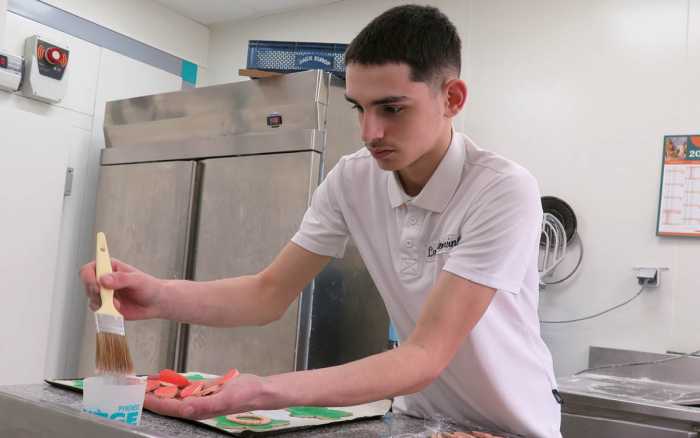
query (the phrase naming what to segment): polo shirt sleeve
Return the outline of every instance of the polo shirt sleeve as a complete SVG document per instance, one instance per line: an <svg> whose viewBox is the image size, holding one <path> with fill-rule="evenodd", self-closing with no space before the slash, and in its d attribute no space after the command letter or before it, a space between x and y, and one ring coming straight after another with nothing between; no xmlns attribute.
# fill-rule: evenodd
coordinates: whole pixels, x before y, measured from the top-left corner
<svg viewBox="0 0 700 438"><path fill-rule="evenodd" d="M311 203L304 216L298 232L292 237L292 242L316 254L338 258L342 258L349 238L349 232L336 195L340 186L341 170L343 159L330 171L322 183L318 186L313 195Z"/></svg>
<svg viewBox="0 0 700 438"><path fill-rule="evenodd" d="M537 257L542 219L542 211L539 190L536 180L530 174L524 171L504 176L485 188L469 209L461 228L461 238L458 245L450 253L442 269L472 281L499 290L519 293L527 270Z"/></svg>

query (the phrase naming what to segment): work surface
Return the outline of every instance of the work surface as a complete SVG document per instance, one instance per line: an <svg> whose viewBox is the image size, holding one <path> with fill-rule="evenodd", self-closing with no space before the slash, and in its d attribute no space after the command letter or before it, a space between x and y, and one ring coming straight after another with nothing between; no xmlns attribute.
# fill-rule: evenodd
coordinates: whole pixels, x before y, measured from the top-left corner
<svg viewBox="0 0 700 438"><path fill-rule="evenodd" d="M562 408L562 432L566 438L616 438L623 437L646 438L697 438L700 421L700 365L700 358L679 355L642 352L600 347L591 347L589 365L593 369L581 374L558 379L560 393L564 401Z"/></svg>
<svg viewBox="0 0 700 438"><path fill-rule="evenodd" d="M0 437L26 438L40 436L49 436L57 438L100 436L104 438L121 437L220 437L228 435L180 420L161 416L144 411L140 427L130 427L114 422L108 421L80 412L82 398L80 394L52 387L47 384L0 386ZM382 418L355 421L280 433L269 432L261 436L278 436L287 438L346 437L429 437L433 432L451 427L438 421L423 420L401 415L388 414Z"/></svg>

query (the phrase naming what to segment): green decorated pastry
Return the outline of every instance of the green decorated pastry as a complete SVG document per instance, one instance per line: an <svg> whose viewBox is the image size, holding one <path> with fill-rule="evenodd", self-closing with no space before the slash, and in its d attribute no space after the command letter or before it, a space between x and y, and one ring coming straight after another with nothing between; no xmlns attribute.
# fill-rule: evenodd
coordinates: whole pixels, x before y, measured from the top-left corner
<svg viewBox="0 0 700 438"><path fill-rule="evenodd" d="M314 418L326 420L335 420L353 415L349 412L321 407L305 406L297 406L288 408L286 409L290 414L290 416L304 418Z"/></svg>

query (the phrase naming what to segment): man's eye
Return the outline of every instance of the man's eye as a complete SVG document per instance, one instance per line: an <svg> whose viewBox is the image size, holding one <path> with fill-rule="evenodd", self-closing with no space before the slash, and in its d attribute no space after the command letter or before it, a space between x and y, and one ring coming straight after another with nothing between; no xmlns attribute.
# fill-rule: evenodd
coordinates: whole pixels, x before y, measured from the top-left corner
<svg viewBox="0 0 700 438"><path fill-rule="evenodd" d="M384 106L384 111L391 114L396 114L400 113L403 109L403 107L397 106Z"/></svg>
<svg viewBox="0 0 700 438"><path fill-rule="evenodd" d="M357 110L359 112L363 112L363 110L361 106L354 104L353 106L352 104L352 109L355 110Z"/></svg>

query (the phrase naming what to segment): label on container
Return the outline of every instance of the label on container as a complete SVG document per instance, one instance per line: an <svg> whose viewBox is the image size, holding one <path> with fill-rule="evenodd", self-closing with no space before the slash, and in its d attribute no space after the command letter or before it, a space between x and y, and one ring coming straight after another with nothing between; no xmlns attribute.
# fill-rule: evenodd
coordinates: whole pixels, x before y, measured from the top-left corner
<svg viewBox="0 0 700 438"><path fill-rule="evenodd" d="M295 57L295 66L299 68L306 69L324 69L324 70L333 68L334 64L334 56L321 55L315 54L296 54Z"/></svg>
<svg viewBox="0 0 700 438"><path fill-rule="evenodd" d="M140 413L142 408L140 404L129 404L125 405L120 405L116 407L116 411L111 412L107 412L100 409L83 409L83 411L106 419L118 421L131 425L137 425Z"/></svg>

